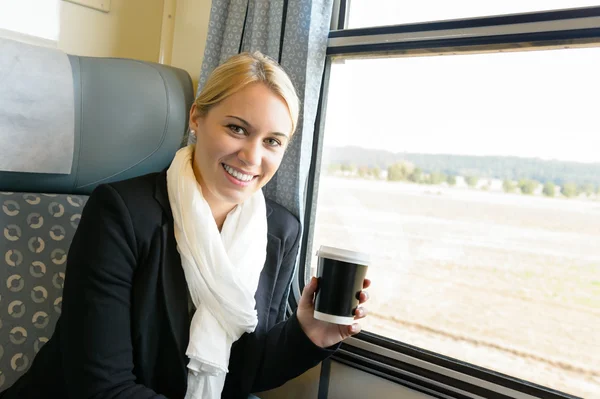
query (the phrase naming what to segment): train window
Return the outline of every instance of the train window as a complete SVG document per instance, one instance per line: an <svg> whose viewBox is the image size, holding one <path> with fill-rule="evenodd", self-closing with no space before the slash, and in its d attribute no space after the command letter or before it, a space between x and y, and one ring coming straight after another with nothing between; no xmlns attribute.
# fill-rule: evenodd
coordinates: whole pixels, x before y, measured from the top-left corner
<svg viewBox="0 0 600 399"><path fill-rule="evenodd" d="M58 39L60 18L60 0L4 0L0 2L0 38L5 37L30 42L34 44L38 44L55 43Z"/></svg>
<svg viewBox="0 0 600 399"><path fill-rule="evenodd" d="M304 274L314 274L316 266L315 250L323 244L371 253L373 263L368 273L375 283L363 329L373 335L482 369L548 390L516 389L536 397L600 397L600 346L595 334L600 323L600 194L600 124L595 93L600 92L600 20L600 6L585 15L556 14L558 19L533 28L539 15L506 33L493 25L484 27L496 37L468 28L481 29L473 19L438 35L433 24L415 25L414 32L427 32L423 37L389 27L350 31L338 30L330 35L328 64L316 158L313 164L313 204ZM373 2L354 1L344 4L350 8L350 26L376 25ZM506 8L496 8L492 13L526 11L523 7L541 2L505 2ZM466 15L425 14L432 9L419 2L412 15L440 18ZM379 2L397 10L402 2ZM544 8L566 6L555 0ZM547 23L560 27L554 33ZM487 13L482 8L469 11Z"/></svg>
<svg viewBox="0 0 600 399"><path fill-rule="evenodd" d="M446 20L464 18L504 15L519 13L565 9L598 5L598 0L534 0L522 1L518 0L490 1L457 0L453 1L437 0L423 0L410 2L393 0L350 0L348 4L348 28L358 28L420 22Z"/></svg>

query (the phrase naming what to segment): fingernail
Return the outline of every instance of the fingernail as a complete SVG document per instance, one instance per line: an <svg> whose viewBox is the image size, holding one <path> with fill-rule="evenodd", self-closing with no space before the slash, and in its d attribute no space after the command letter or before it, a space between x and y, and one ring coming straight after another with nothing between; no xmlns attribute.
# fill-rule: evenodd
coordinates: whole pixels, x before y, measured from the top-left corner
<svg viewBox="0 0 600 399"><path fill-rule="evenodd" d="M351 327L351 329L354 333L355 332L358 330L358 326L357 324L353 324Z"/></svg>

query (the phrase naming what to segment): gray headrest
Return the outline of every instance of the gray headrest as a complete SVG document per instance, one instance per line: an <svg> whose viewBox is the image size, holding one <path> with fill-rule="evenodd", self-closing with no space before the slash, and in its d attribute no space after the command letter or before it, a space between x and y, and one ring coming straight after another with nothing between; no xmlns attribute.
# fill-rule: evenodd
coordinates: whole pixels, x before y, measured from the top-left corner
<svg viewBox="0 0 600 399"><path fill-rule="evenodd" d="M187 127L188 113L194 99L193 86L189 74L183 70L154 63L125 59L82 57L69 55L69 59L72 67L75 98L75 142L71 175L6 172L0 172L0 191L89 194L98 184L120 180L162 170L167 167L180 146Z"/></svg>

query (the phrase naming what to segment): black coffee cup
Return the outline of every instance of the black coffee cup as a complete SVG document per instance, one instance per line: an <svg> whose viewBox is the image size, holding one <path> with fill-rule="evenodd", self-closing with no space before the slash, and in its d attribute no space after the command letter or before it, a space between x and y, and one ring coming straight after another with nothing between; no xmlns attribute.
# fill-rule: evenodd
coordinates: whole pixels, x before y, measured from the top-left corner
<svg viewBox="0 0 600 399"><path fill-rule="evenodd" d="M370 261L367 254L332 247L322 246L317 252L318 260L317 277L319 281L318 291L316 295L314 317L319 320L345 325L354 324L354 312L359 304L359 297Z"/></svg>

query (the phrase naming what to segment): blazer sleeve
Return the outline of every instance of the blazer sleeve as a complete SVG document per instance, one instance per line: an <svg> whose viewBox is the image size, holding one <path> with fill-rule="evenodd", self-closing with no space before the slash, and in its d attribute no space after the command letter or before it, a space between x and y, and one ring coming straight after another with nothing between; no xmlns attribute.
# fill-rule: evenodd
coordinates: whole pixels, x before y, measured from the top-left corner
<svg viewBox="0 0 600 399"><path fill-rule="evenodd" d="M137 258L136 240L129 212L117 191L109 185L101 185L91 195L84 209L81 220L69 250L63 297L62 313L60 318L62 358L68 395L74 398L167 399L144 386L137 383L133 371L133 349L130 325L130 312L132 284Z"/></svg>
<svg viewBox="0 0 600 399"><path fill-rule="evenodd" d="M259 344L263 349L262 354L251 392L259 392L273 389L298 376L327 358L339 348L340 343L328 348L322 348L314 344L303 331L294 311L290 318L275 325L263 336L254 336L257 341L265 341ZM300 239L300 230L291 249L285 256L280 267L285 270L294 270Z"/></svg>

